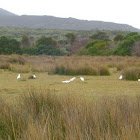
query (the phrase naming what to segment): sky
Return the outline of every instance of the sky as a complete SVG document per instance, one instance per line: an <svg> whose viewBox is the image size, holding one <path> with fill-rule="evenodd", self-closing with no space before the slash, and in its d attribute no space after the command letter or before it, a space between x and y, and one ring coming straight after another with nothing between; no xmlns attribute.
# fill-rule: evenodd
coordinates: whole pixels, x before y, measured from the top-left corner
<svg viewBox="0 0 140 140"><path fill-rule="evenodd" d="M120 23L131 25L135 27L140 29L140 20L139 16L140 10L140 0L68 0L18 0L1 0L0 3L0 8L2 8L18 15L47 15L59 17L70 17L79 19L90 20L94 20L111 22Z"/></svg>

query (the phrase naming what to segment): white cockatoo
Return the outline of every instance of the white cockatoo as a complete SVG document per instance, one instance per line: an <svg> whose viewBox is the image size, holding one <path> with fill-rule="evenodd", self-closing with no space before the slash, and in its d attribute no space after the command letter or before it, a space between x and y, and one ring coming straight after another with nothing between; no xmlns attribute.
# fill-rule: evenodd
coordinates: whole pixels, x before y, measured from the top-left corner
<svg viewBox="0 0 140 140"><path fill-rule="evenodd" d="M120 75L119 80L122 80L123 79L123 75Z"/></svg>
<svg viewBox="0 0 140 140"><path fill-rule="evenodd" d="M75 77L74 77L69 80L69 81L73 81L77 78Z"/></svg>
<svg viewBox="0 0 140 140"><path fill-rule="evenodd" d="M66 81L62 81L62 83L70 83L72 81L68 80Z"/></svg>
<svg viewBox="0 0 140 140"><path fill-rule="evenodd" d="M21 77L20 73L19 75L18 73L17 79L20 79Z"/></svg>
<svg viewBox="0 0 140 140"><path fill-rule="evenodd" d="M86 80L82 77L80 77L80 80L84 82Z"/></svg>

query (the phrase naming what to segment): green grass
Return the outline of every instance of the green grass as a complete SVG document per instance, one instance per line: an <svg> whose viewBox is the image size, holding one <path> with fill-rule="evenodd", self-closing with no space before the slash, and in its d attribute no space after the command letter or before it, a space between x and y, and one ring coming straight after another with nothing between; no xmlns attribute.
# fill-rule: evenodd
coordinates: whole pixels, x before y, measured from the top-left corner
<svg viewBox="0 0 140 140"><path fill-rule="evenodd" d="M0 73L0 95L1 95L9 101L15 101L16 98L21 96L22 93L30 87L34 87L38 89L49 89L55 91L56 94L61 95L65 94L72 95L77 95L81 98L94 99L98 99L98 97L107 96L109 96L108 95L112 97L122 95L134 96L140 94L140 84L138 81L134 81L118 80L120 73L112 72L114 73L110 76L84 76L85 80L84 84L79 78L81 76L76 76L76 80L68 84L64 84L60 81L67 80L68 80L73 77L72 76L68 76L62 75L64 76L58 75L49 75L46 73L36 73L37 79L28 79L28 77L33 73L22 73L21 75L21 79L19 80L16 79L18 73L15 73L7 71L1 70Z"/></svg>

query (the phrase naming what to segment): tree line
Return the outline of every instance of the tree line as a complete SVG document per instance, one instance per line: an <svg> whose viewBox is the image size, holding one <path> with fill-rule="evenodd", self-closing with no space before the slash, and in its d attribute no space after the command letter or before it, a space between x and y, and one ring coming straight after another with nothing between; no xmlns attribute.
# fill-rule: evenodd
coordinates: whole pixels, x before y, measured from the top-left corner
<svg viewBox="0 0 140 140"><path fill-rule="evenodd" d="M140 56L140 36L137 32L133 32L129 33L126 35L118 34L112 39L111 40L108 34L104 32L98 31L98 32L91 35L90 35L88 39L78 39L76 35L73 33L67 33L65 36L66 39L58 41L50 37L43 36L39 38L39 39L35 41L33 37L28 37L30 36L24 35L22 36L21 40L17 40L13 38L9 38L5 36L1 36L0 39L0 54L19 54L40 55L42 54L47 55L70 55L74 54L81 55L90 55L94 56L101 55L120 55L124 56L126 55L130 56L133 55Z"/></svg>

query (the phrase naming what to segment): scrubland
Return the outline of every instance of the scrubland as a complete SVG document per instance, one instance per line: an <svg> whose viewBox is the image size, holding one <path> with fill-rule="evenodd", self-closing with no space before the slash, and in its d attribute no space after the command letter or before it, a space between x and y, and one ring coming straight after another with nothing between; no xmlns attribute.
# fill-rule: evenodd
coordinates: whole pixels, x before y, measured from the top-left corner
<svg viewBox="0 0 140 140"><path fill-rule="evenodd" d="M2 54L0 57L0 139L19 140L40 140L38 139L47 140L72 140L79 139L83 140L87 139L96 140L104 140L102 139L110 140L115 139L136 140L140 138L140 86L140 82L137 81L140 75L140 57L126 57L112 56L102 57L80 56L74 56L68 57L64 56L60 57L45 56L11 55L7 56ZM75 76L76 80L68 84L64 84L60 81L69 79ZM36 74L37 79L27 79L32 74ZM126 79L120 80L118 79L122 73ZM85 77L85 82L80 81L79 76ZM21 79L17 80L16 78L19 72L21 75Z"/></svg>

